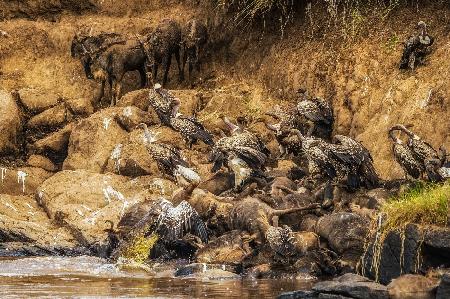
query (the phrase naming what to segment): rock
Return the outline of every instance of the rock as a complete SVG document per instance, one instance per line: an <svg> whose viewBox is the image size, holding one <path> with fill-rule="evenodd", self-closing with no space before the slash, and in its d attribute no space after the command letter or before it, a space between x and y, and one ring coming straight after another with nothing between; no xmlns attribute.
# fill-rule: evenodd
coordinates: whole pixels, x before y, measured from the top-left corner
<svg viewBox="0 0 450 299"><path fill-rule="evenodd" d="M230 269L230 267L223 265L209 265L205 263L194 263L182 267L176 270L174 276L177 277L194 277L198 279L239 279L240 276L225 269Z"/></svg>
<svg viewBox="0 0 450 299"><path fill-rule="evenodd" d="M58 254L63 251L68 253L75 250L78 244L65 228L58 227L51 223L47 216L37 204L32 196L13 196L4 194L0 194L0 202L3 207L0 210L0 243L5 251L9 249L9 255L18 254L27 254L31 255L38 254Z"/></svg>
<svg viewBox="0 0 450 299"><path fill-rule="evenodd" d="M120 113L123 108L114 107L102 110L81 121L75 125L70 136L67 157L63 165L63 170L85 169L100 173L104 171L113 150L119 144L123 144L127 139L127 133L115 120L115 116Z"/></svg>
<svg viewBox="0 0 450 299"><path fill-rule="evenodd" d="M155 124L159 124L160 122L157 116L133 106L125 106L121 112L117 114L116 118L119 124L128 131L134 130L139 123L144 123L150 126Z"/></svg>
<svg viewBox="0 0 450 299"><path fill-rule="evenodd" d="M27 126L30 129L34 130L41 129L39 130L59 127L63 126L72 120L72 114L69 112L64 104L60 104L53 107L33 117L28 121Z"/></svg>
<svg viewBox="0 0 450 299"><path fill-rule="evenodd" d="M123 144L119 144L114 148L107 164L106 171L127 176L134 177L146 175L159 174L160 172L156 162L149 153L144 143L144 135L143 130L138 129L130 133L128 141Z"/></svg>
<svg viewBox="0 0 450 299"><path fill-rule="evenodd" d="M76 99L68 99L65 101L67 104L71 112L76 115L86 116L90 115L95 112L92 104L90 100L87 98L78 98Z"/></svg>
<svg viewBox="0 0 450 299"><path fill-rule="evenodd" d="M185 115L192 116L190 115L195 115L197 111L201 110L201 97L200 95L197 91L190 89L186 90L172 90L170 91L173 95L181 100L180 112Z"/></svg>
<svg viewBox="0 0 450 299"><path fill-rule="evenodd" d="M299 290L301 291L296 291L283 293L278 296L277 299L315 299L319 298L319 294L313 291L307 291Z"/></svg>
<svg viewBox="0 0 450 299"><path fill-rule="evenodd" d="M66 126L62 129L56 132L50 134L34 143L31 148L33 150L37 153L45 154L49 156L62 155L66 158L67 151L70 135L75 124L71 123Z"/></svg>
<svg viewBox="0 0 450 299"><path fill-rule="evenodd" d="M388 299L389 295L386 286L376 283L366 278L359 275L349 273L334 279L330 281L325 281L317 283L313 286L312 290L318 293L325 294L330 294L341 295L346 296L351 298L364 299L370 298L371 299Z"/></svg>
<svg viewBox="0 0 450 299"><path fill-rule="evenodd" d="M444 274L439 285L437 289L436 298L437 299L445 299L450 298L450 273L446 273L448 274Z"/></svg>
<svg viewBox="0 0 450 299"><path fill-rule="evenodd" d="M352 203L357 205L361 207L361 208L374 209L379 209L380 207L385 201L393 196L393 194L387 190L382 188L376 188L378 189L373 189L353 197L351 201L352 201Z"/></svg>
<svg viewBox="0 0 450 299"><path fill-rule="evenodd" d="M122 107L131 106L135 106L140 109L144 111L147 111L149 107L149 101L148 99L149 89L139 89L141 90L137 90L129 92L122 96L117 102L117 106Z"/></svg>
<svg viewBox="0 0 450 299"><path fill-rule="evenodd" d="M406 274L399 277L395 279L387 286L389 294L391 299L434 299L436 294L436 282L432 280L421 275Z"/></svg>
<svg viewBox="0 0 450 299"><path fill-rule="evenodd" d="M46 91L29 88L25 88L18 91L21 103L25 106L25 108L32 112L37 113L43 112L45 110L57 104L60 100L60 96Z"/></svg>
<svg viewBox="0 0 450 299"><path fill-rule="evenodd" d="M249 245L250 237L247 233L235 230L234 230L211 241L198 251L196 255L196 261L200 263L217 264L230 264L237 265L241 264L244 258L253 252Z"/></svg>
<svg viewBox="0 0 450 299"><path fill-rule="evenodd" d="M28 165L32 167L42 168L43 169L50 172L54 172L58 169L51 160L44 156L38 155L32 155L28 158L27 163Z"/></svg>
<svg viewBox="0 0 450 299"><path fill-rule="evenodd" d="M246 277L248 278L255 279L266 277L271 271L271 269L270 264L261 264L248 269L246 273Z"/></svg>
<svg viewBox="0 0 450 299"><path fill-rule="evenodd" d="M430 226L424 228L424 237L423 241L424 247L424 254L429 254L430 258L438 259L439 261L432 263L440 266L446 261L450 260L450 227L436 227Z"/></svg>
<svg viewBox="0 0 450 299"><path fill-rule="evenodd" d="M345 252L350 251L360 256L363 252L364 244L365 239L368 233L368 229L369 223L361 217L355 214L343 212L323 216L319 219L316 226L316 231L318 235L326 239L332 249L341 254Z"/></svg>
<svg viewBox="0 0 450 299"><path fill-rule="evenodd" d="M34 167L22 167L17 169L1 168L0 171L0 194L19 195L23 195L34 194L38 186L44 181L48 178L54 174L43 169Z"/></svg>
<svg viewBox="0 0 450 299"><path fill-rule="evenodd" d="M18 149L19 139L19 135L22 129L22 126L18 106L9 92L0 89L0 153L16 152Z"/></svg>
<svg viewBox="0 0 450 299"><path fill-rule="evenodd" d="M420 268L419 261L427 262L423 256L418 257L423 237L418 225L408 224L403 232L392 231L387 234L381 244L375 244L372 240L368 245L366 251L362 257L361 263L364 275L372 279L379 281L383 284L389 284L391 280L398 277L402 274L415 274Z"/></svg>
<svg viewBox="0 0 450 299"><path fill-rule="evenodd" d="M156 127L149 128L153 133L157 135L157 141L163 143L169 144L173 146L177 147L180 149L186 148L186 144L181 135L181 134L175 131L168 127L164 126L154 126Z"/></svg>
<svg viewBox="0 0 450 299"><path fill-rule="evenodd" d="M62 215L72 231L75 231L80 243L91 246L95 245L100 248L106 244L107 236L104 230L110 226L104 221L109 220L116 224L129 207L146 199L151 200L153 189L148 187L155 183L151 177L143 177L132 180L126 177L112 174L103 175L84 170L61 171L41 184L36 193L36 199L44 208L50 218L54 219L56 215Z"/></svg>

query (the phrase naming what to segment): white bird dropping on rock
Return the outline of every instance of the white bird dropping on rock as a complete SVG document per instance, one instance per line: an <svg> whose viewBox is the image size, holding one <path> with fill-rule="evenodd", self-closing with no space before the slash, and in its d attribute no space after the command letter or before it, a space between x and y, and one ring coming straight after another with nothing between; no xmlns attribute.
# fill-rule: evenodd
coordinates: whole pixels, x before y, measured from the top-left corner
<svg viewBox="0 0 450 299"><path fill-rule="evenodd" d="M109 126L111 122L111 118L104 118L103 121L103 126L105 130L108 130Z"/></svg>
<svg viewBox="0 0 450 299"><path fill-rule="evenodd" d="M132 116L132 110L130 106L128 106L124 108L123 110L123 114L125 117L129 117Z"/></svg>
<svg viewBox="0 0 450 299"><path fill-rule="evenodd" d="M7 169L2 167L1 170L1 182L3 183L5 176L6 178L6 173Z"/></svg>
<svg viewBox="0 0 450 299"><path fill-rule="evenodd" d="M24 172L19 170L17 173L17 175L18 183L22 182L22 192L25 193L25 177L29 175L28 174Z"/></svg>
<svg viewBox="0 0 450 299"><path fill-rule="evenodd" d="M111 157L112 160L114 160L114 167L117 173L121 172L120 171L120 159L123 146L122 144L117 144L113 150L110 157Z"/></svg>

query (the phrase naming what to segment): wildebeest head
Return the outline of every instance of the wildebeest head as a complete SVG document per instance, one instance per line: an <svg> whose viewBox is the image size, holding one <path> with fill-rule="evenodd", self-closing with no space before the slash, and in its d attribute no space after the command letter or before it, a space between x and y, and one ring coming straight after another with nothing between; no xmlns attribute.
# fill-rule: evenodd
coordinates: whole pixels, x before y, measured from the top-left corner
<svg viewBox="0 0 450 299"><path fill-rule="evenodd" d="M87 54L87 51L84 45L83 46L83 42L86 37L78 34L76 34L72 40L71 47L71 57L74 58L79 58Z"/></svg>

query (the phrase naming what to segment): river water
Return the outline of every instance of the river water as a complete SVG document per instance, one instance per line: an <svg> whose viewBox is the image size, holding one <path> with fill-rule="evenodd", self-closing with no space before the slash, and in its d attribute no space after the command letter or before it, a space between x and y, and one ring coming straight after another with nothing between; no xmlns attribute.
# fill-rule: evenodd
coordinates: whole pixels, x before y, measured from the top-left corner
<svg viewBox="0 0 450 299"><path fill-rule="evenodd" d="M0 260L0 298L7 298L207 298L273 298L283 292L301 289L309 289L314 281L294 279L272 279L256 280L246 279L200 278L175 278L168 274L173 272L173 267L171 271L162 268L154 268L150 273L146 271L126 271L117 266L99 258L87 257L34 257L15 259L6 258Z"/></svg>

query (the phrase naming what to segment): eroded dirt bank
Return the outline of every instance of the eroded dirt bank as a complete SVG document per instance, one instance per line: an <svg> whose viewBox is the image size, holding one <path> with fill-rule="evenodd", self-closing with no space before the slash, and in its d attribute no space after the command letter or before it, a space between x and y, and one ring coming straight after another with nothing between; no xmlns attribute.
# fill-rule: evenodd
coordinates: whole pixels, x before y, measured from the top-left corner
<svg viewBox="0 0 450 299"><path fill-rule="evenodd" d="M358 17L344 27L334 24L327 14L297 6L288 26L282 32L276 20L257 21L246 27L235 28L226 7L212 7L208 1L137 1L57 2L25 1L0 4L6 7L0 23L0 128L1 172L0 253L5 254L40 255L81 255L111 256L111 241L121 219L136 215L141 216L163 197L175 204L186 199L205 222L211 237L208 245L195 247L197 239L182 239L196 263L173 271L175 276L206 275L203 263L210 263L214 275L235 277L237 272L252 277L278 277L287 274L299 278L340 274L361 270L385 283L405 272L415 273L441 265L448 268L449 241L442 237L448 235L448 226L439 229L410 227L407 260L425 259L423 263L403 266L404 234L392 233L384 244L368 244L366 238L380 208L387 200L405 189L399 182L388 182L384 187L371 190L338 190L330 204L324 188L317 188L295 164L299 159L271 159L267 171L273 181L262 186L254 185L241 194L235 192L233 177L224 171L213 177L207 156L211 148L201 143L190 149L179 134L163 124L148 102L149 89L138 90L138 76L134 73L126 75L123 96L114 107L106 108L107 100L101 105L92 101L99 85L86 78L80 62L70 56L70 44L75 33L119 32L133 39L135 33L144 34L152 31L161 19L169 17L184 25L192 16L206 21L210 33L210 44L194 88L176 81L175 66L171 72L168 87L181 102L181 112L186 115L195 115L217 139L227 130L220 116L228 116L260 136L274 158L279 154L277 141L260 120L274 105L296 102L296 90L301 88L331 101L335 117L334 133L348 135L362 142L371 152L378 172L384 180L402 178L401 168L393 160L387 130L396 123L412 125L414 131L437 148L441 145L450 148L450 83L450 12L447 5L421 3L419 7L401 6L380 17L379 12ZM162 175L158 163L149 155L145 145L147 138L140 123L145 123L160 142L181 148L181 154L202 178L202 182L195 190L183 189ZM403 41L412 31L418 20L425 20L436 41L426 63L413 72L397 70ZM387 288L361 277L349 275L339 281L317 286L312 295L335 292L340 283L360 284L387 297ZM275 249L264 242L270 238L292 247ZM302 207L311 207L288 216L279 212ZM360 258L369 246L373 254L361 263ZM287 241L276 235L279 231L288 235ZM377 278L379 264L386 266ZM423 283L435 287L435 280ZM393 262L398 262L393 269L387 269ZM439 258L429 260L437 251ZM414 278L405 283L414 285Z"/></svg>

